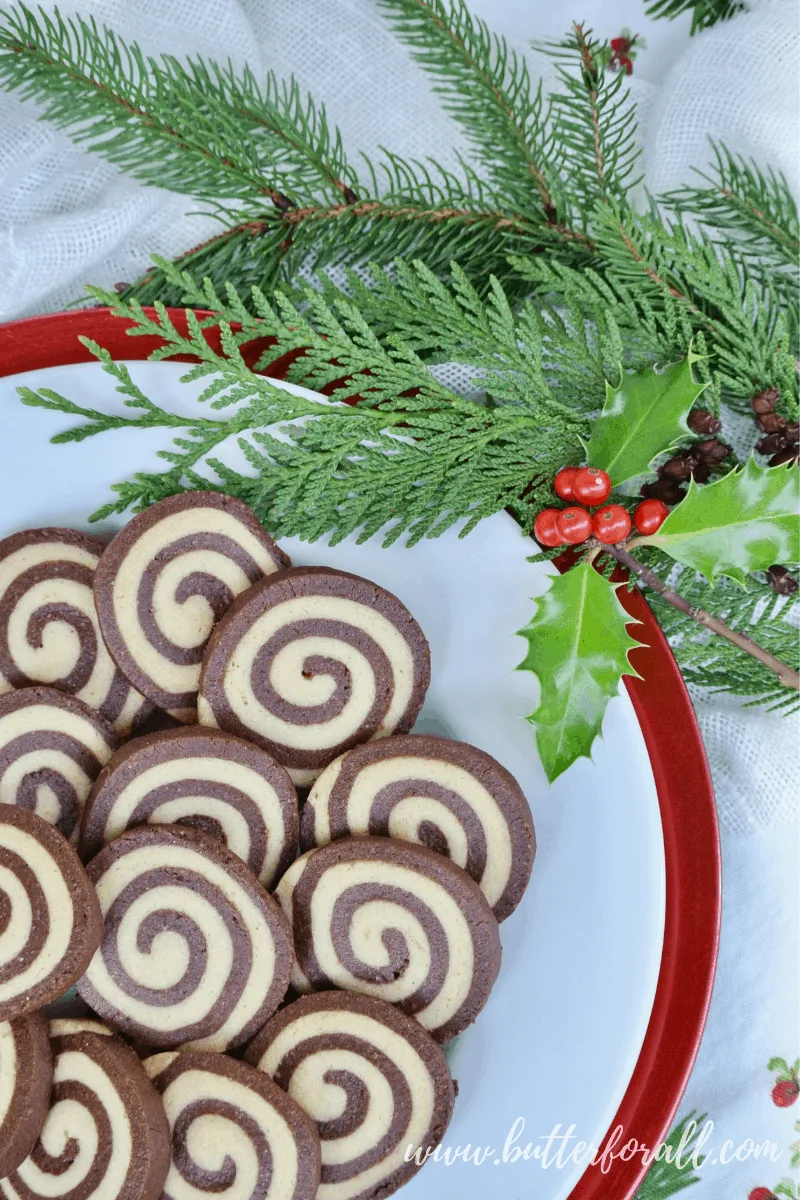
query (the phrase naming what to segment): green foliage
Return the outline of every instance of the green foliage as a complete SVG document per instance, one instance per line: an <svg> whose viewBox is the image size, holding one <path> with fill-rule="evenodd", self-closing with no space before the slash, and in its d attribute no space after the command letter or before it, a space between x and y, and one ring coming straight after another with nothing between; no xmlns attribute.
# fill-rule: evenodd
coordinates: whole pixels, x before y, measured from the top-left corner
<svg viewBox="0 0 800 1200"><path fill-rule="evenodd" d="M564 574L554 577L548 590L538 601L535 616L519 633L528 641L527 653L519 668L536 673L541 691L539 706L528 719L535 729L538 751L549 781L553 781L580 756L589 757L595 737L599 735L608 700L618 693L623 674L635 675L627 656L639 643L627 633L627 626L635 621L624 610L616 595L616 587L584 561Z"/></svg>
<svg viewBox="0 0 800 1200"><path fill-rule="evenodd" d="M151 316L139 304L93 288L96 298L133 322L132 335L158 335L165 344L150 356L158 361L179 354L199 358L183 377L186 382L206 381L195 417L178 416L159 407L132 384L127 368L87 341L137 415L107 417L47 390L19 389L24 403L80 416L84 422L57 436L59 441L78 440L116 428L136 426L182 428L173 449L160 454L171 465L161 473L141 473L114 488L118 497L93 515L94 520L133 507L135 512L164 496L191 487L217 487L246 500L273 532L315 539L330 531L335 542L357 530L362 541L384 528L386 545L408 532L410 544L463 521L462 536L484 517L514 503L526 508L522 493L538 478L542 488L566 453L577 454L586 419L559 401L543 371L539 330L514 316L497 284L484 302L456 268L450 290L420 264L406 267L398 290L425 297L428 308L456 323L482 325L488 342L485 375L493 390L492 406L476 406L439 382L413 348L395 335L379 338L370 330L356 304L341 295L334 305L308 287L302 310L279 293L272 305L260 291L253 295L253 316L232 288L222 300L208 282L199 292L189 276L180 281L197 303L221 313L222 354L215 352L204 335L205 324L188 311L188 335L183 337L161 304ZM325 388L331 399L309 399L281 389L246 365L241 348L264 336L273 339L267 359L303 350L288 372L290 381L317 390ZM211 454L229 438L236 438L254 473L242 475ZM233 409L221 419L202 415L208 410ZM176 269L165 262L164 270L173 277Z"/></svg>
<svg viewBox="0 0 800 1200"><path fill-rule="evenodd" d="M545 104L541 87L533 86L525 59L510 51L504 40L495 35L462 4L450 5L440 0L378 0L391 23L421 65L433 75L445 108L459 121L470 143L476 162L480 164L507 210L526 213L533 208L542 225L554 224L556 217L549 166L554 152L553 130L545 122Z"/></svg>
<svg viewBox="0 0 800 1200"><path fill-rule="evenodd" d="M607 61L603 48L576 22L572 36L559 43L546 45L543 50L556 58L560 88L553 93L551 111L552 137L559 165L559 192L561 208L573 227L582 229L590 241L591 214L598 204L613 201L625 203L627 195L641 180L635 108L632 104L623 73L611 74L605 68Z"/></svg>
<svg viewBox="0 0 800 1200"><path fill-rule="evenodd" d="M692 376L691 355L682 363L667 367L660 373L649 371L632 374L622 373L618 387L608 384L605 405L600 415L592 424L587 456L593 466L606 470L615 486L648 472L652 462L661 453L674 447L680 438L691 435L686 417L705 386L696 384Z"/></svg>
<svg viewBox="0 0 800 1200"><path fill-rule="evenodd" d="M749 397L768 386L780 390L779 413L797 420L799 347L798 214L785 180L716 146L714 162L693 187L634 206L641 166L625 75L608 71L610 47L577 22L563 42L544 48L557 59L558 87L546 98L525 63L471 14L463 0L381 0L381 8L466 133L470 158L452 172L382 151L379 160L350 159L323 106L290 81L201 60L149 57L94 21L15 6L0 17L0 85L41 103L46 118L145 183L172 188L220 219L220 236L146 272L121 298L93 295L167 339L164 355L194 352L202 361L186 373L207 385L195 417L178 417L138 393L122 368L106 362L132 413L111 419L40 389L25 401L74 413L81 421L64 439L135 425L163 426L175 438L161 470L121 483L108 512L141 507L173 491L210 484L248 499L271 528L308 537L383 530L385 538L429 536L510 505L526 528L552 496L547 478L566 460L580 461L590 416L602 408L607 384L622 389L630 375L696 357L694 368L705 406L750 414ZM704 645L690 621L654 600L688 678L774 704L787 699L762 666L727 645ZM249 372L239 354L248 340L275 336L277 352L302 351L290 371L292 381L332 392L332 405L290 396ZM225 354L212 355L197 325L181 340L161 309L152 317L134 305L155 301L211 307L222 320ZM690 578L708 610L747 623L764 581L751 573L747 592ZM697 28L737 9L731 0L660 0L649 11L670 17L692 7ZM459 363L478 404L438 382L442 363ZM759 641L785 647L789 625L778 616L760 622ZM248 460L248 475L232 470L223 454L228 439L238 440ZM343 285L324 275L298 289L309 268L348 267ZM684 427L658 418L659 437L672 444ZM231 401L223 418L213 416L215 404ZM356 412L342 401L364 396Z"/></svg>
<svg viewBox="0 0 800 1200"><path fill-rule="evenodd" d="M706 1114L697 1117L693 1112L678 1123L664 1142L665 1151L659 1159L653 1163L635 1195L634 1200L665 1200L699 1181L691 1160L694 1153L699 1134L706 1120ZM702 1164L706 1156L699 1155L698 1162Z"/></svg>
<svg viewBox="0 0 800 1200"><path fill-rule="evenodd" d="M687 682L717 692L727 692L741 697L748 703L787 713L800 708L800 694L780 685L772 671L738 650L734 645L690 621L650 590L646 596L677 657ZM722 577L714 585L687 569L677 568L675 586L689 603L714 615L731 627L751 636L767 651L795 670L800 671L800 638L794 618L800 617L800 606L776 595L764 578L756 575L749 576L747 591ZM636 555L666 579L672 565L666 557L643 547Z"/></svg>
<svg viewBox="0 0 800 1200"><path fill-rule="evenodd" d="M727 20L745 9L744 0L655 0L645 10L648 16L675 19L688 11L692 12L691 34L711 27L722 20Z"/></svg>
<svg viewBox="0 0 800 1200"><path fill-rule="evenodd" d="M642 542L659 548L675 560L700 572L710 581L722 574L744 585L750 573L766 569L773 564L795 565L800 561L800 521L798 517L798 469L793 465L762 468L751 457L742 469L735 469L707 486L698 487L692 479L687 495L670 513L657 532Z"/></svg>

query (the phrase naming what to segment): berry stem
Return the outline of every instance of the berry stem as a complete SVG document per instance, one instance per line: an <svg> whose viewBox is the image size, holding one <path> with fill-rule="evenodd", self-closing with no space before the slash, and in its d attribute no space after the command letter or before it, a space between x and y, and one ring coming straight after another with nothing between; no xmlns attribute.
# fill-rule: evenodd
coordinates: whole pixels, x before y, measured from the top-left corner
<svg viewBox="0 0 800 1200"><path fill-rule="evenodd" d="M731 628L718 618L704 610L693 606L678 593L667 585L654 571L637 560L624 545L604 545L603 551L609 554L636 576L642 583L659 593L665 601L703 626L726 639L773 671L783 685L800 691L800 674L765 650L747 636Z"/></svg>

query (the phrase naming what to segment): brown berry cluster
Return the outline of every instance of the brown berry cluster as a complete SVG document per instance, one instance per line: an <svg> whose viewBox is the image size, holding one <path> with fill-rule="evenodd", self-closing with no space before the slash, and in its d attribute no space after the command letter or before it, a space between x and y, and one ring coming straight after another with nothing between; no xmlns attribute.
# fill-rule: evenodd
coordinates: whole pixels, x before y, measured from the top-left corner
<svg viewBox="0 0 800 1200"><path fill-rule="evenodd" d="M634 525L639 533L646 535L655 533L669 513L667 506L658 498L648 498L638 505L632 519L627 510L619 504L605 504L613 487L607 472L597 468L568 466L559 470L555 476L553 486L557 495L570 505L564 509L546 508L539 513L534 524L534 536L543 547L553 548L565 545L578 545L593 537L602 544L611 545L625 541ZM592 514L588 508L596 508Z"/></svg>
<svg viewBox="0 0 800 1200"><path fill-rule="evenodd" d="M797 422L791 423L782 415L774 411L780 394L774 387L763 390L751 398L751 407L755 415L756 423L764 435L755 445L759 453L770 456L769 465L776 466L798 459L799 426Z"/></svg>
<svg viewBox="0 0 800 1200"><path fill-rule="evenodd" d="M697 408L690 413L688 423L691 431L697 435L703 435L703 440L669 458L658 470L658 480L642 485L641 495L648 498L657 499L670 506L678 504L685 494L681 484L693 477L697 483L706 483L711 473L730 455L731 447L714 436L721 430L721 423L713 413Z"/></svg>

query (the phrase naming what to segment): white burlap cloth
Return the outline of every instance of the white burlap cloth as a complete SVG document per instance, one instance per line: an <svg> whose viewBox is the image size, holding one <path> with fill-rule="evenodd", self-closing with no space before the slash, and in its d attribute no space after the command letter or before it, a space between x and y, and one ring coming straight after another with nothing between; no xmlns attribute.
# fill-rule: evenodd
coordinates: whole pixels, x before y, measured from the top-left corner
<svg viewBox="0 0 800 1200"><path fill-rule="evenodd" d="M745 709L729 698L694 697L715 780L723 837L725 903L720 971L707 1032L684 1106L707 1110L716 1122L711 1148L728 1139L776 1140L783 1151L777 1163L757 1159L707 1167L694 1194L699 1200L733 1200L791 1173L788 1147L800 1106L781 1111L771 1104L767 1059L776 1054L792 1061L800 1052L798 964L798 722ZM645 19L641 0L577 0L572 6L536 0L472 0L472 8L523 51L530 40L560 35L574 16L609 38L626 26L647 36L648 48L636 60L633 84L639 108L648 184L656 191L678 185L708 161L708 135L723 138L731 148L781 169L799 190L797 62L799 14L794 0L752 0L747 12L690 40L688 16L672 23ZM149 51L197 52L293 74L325 103L332 123L340 125L348 148L376 154L381 143L406 156L431 155L454 167L453 145L463 144L455 124L441 112L424 74L394 37L371 0L141 0L92 0L61 9L88 11ZM56 308L75 297L86 280L106 284L135 278L155 251L170 256L214 233L214 221L185 215L189 200L130 182L99 158L72 147L67 137L38 122L35 106L0 94L0 320Z"/></svg>

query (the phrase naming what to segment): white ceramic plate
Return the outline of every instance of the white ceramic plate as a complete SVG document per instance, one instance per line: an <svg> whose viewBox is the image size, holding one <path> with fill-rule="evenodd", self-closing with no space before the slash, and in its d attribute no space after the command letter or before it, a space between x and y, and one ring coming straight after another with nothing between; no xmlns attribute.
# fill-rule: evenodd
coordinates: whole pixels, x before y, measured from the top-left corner
<svg viewBox="0 0 800 1200"><path fill-rule="evenodd" d="M543 1144L556 1126L593 1145L602 1142L636 1064L652 1008L662 951L665 904L664 847L656 788L642 735L627 694L611 702L593 761L581 760L548 789L537 755L532 731L522 718L536 706L537 687L531 674L514 671L526 647L515 633L533 614L531 599L547 587L547 568L525 561L534 548L508 515L498 514L461 541L454 530L409 550L400 545L383 550L378 538L358 547L352 539L334 548L290 539L283 542L296 564L324 564L361 574L394 591L416 616L432 645L432 683L417 728L469 741L491 753L521 781L533 811L539 847L530 887L518 911L502 926L503 968L491 999L475 1025L458 1039L449 1056L460 1091L446 1146L490 1149L483 1164L431 1162L401 1193L406 1200L564 1199L585 1169L574 1163L543 1169L541 1158L503 1163L503 1149L511 1127L522 1117L525 1127L516 1145ZM112 432L78 444L52 446L47 439L75 422L62 415L21 406L16 388L48 386L88 407L123 412L111 381L96 364L77 364L0 378L2 457L0 476L0 536L42 524L87 528L87 515L107 500L109 484L158 465L156 451L168 445L169 430ZM147 393L174 409L190 408L198 389L179 383L180 364L130 362L131 374Z"/></svg>

